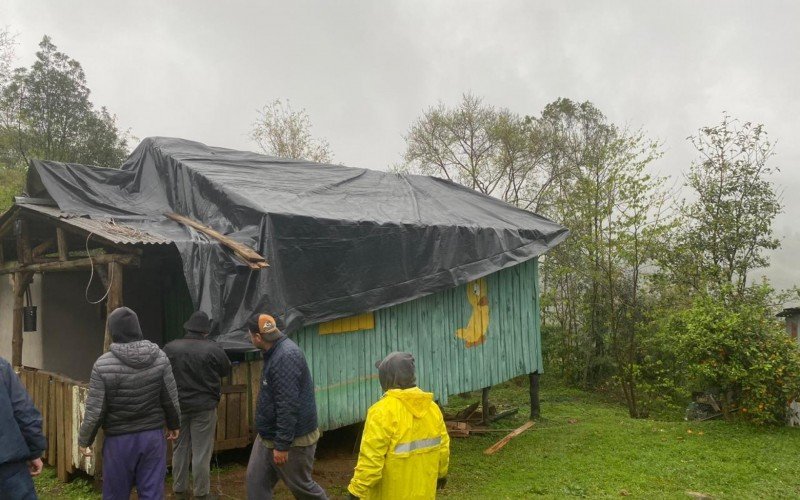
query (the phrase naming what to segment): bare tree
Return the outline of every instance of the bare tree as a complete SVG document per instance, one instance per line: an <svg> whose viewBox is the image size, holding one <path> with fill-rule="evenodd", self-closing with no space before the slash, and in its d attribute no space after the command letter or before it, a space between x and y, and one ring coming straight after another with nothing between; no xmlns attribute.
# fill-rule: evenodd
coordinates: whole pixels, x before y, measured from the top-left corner
<svg viewBox="0 0 800 500"><path fill-rule="evenodd" d="M322 163L331 163L333 156L329 144L325 139L314 138L310 132L312 125L309 117L304 108L296 112L287 100L282 101L277 99L263 107L259 114L259 118L253 125L251 137L265 153L275 156L296 159L304 159Z"/></svg>
<svg viewBox="0 0 800 500"><path fill-rule="evenodd" d="M553 171L546 159L549 153L541 136L543 130L538 119L521 116L508 110L484 104L481 98L468 93L463 95L460 103L452 108L440 104L425 111L412 125L406 137L405 163L401 170L428 175L435 175L469 187L482 193L494 196L524 209L537 210L552 182Z"/></svg>

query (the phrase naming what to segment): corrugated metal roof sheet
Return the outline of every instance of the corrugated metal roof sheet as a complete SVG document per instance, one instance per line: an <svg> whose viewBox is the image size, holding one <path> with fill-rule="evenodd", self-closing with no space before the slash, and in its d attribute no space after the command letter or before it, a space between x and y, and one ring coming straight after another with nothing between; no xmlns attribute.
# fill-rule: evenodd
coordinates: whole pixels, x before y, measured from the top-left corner
<svg viewBox="0 0 800 500"><path fill-rule="evenodd" d="M79 216L61 211L58 207L28 204L17 204L21 208L59 220L64 223L94 234L118 244L170 244L172 241L115 220L111 218L103 219L93 219L83 216Z"/></svg>

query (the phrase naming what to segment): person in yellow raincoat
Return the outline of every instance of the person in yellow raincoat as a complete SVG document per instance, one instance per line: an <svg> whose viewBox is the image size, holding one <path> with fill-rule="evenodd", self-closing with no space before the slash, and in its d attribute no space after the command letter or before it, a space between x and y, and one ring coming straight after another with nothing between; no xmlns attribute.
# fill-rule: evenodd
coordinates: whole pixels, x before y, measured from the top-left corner
<svg viewBox="0 0 800 500"><path fill-rule="evenodd" d="M433 499L436 495L436 490L444 487L449 465L449 438L441 411L433 399L433 394L416 387L414 358L410 353L394 352L376 364L381 386L385 392L382 398L368 410L357 464L354 475L348 487L350 497L370 500L397 499Z"/></svg>

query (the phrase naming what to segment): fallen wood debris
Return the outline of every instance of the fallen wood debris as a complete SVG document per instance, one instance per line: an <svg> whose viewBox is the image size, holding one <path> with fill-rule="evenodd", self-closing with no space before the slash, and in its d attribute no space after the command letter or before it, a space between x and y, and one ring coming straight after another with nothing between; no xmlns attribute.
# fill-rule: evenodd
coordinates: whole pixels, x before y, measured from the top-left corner
<svg viewBox="0 0 800 500"><path fill-rule="evenodd" d="M471 431L471 427L465 422L446 421L445 424L449 435L456 438L463 437L468 437Z"/></svg>
<svg viewBox="0 0 800 500"><path fill-rule="evenodd" d="M490 417L489 422L494 422L507 417L514 415L518 412L519 408L514 408L495 414L494 416Z"/></svg>
<svg viewBox="0 0 800 500"><path fill-rule="evenodd" d="M518 436L528 429L534 425L534 421L528 421L518 428L513 431L496 443L484 451L484 455L491 455L495 453L501 449L512 439Z"/></svg>

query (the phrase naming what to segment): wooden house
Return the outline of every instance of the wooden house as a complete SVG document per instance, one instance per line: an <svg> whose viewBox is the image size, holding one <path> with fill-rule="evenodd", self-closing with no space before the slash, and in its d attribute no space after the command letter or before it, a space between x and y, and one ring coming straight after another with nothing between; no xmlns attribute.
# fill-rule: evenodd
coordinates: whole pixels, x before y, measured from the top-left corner
<svg viewBox="0 0 800 500"><path fill-rule="evenodd" d="M313 375L321 427L332 429L361 421L381 393L374 363L393 350L409 351L416 356L419 385L445 403L449 395L486 388L517 376L542 372L538 292L538 255L563 240L568 232L555 223L442 181L295 162L172 140L147 139L119 171L57 164L33 164L27 191L36 197L21 197L0 219L0 355L10 359L42 412L49 444L45 460L58 468L61 479L78 469L94 474L99 466L77 454L77 437L92 363L111 343L105 329L106 314L123 304L137 311L145 337L161 345L184 334L180 325L198 307L219 321L215 333L235 361L233 374L225 381L219 411L216 450L247 446L253 438L253 416L261 365L260 357L244 349L242 319L247 311L267 311L276 315L306 354ZM300 215L280 232L281 220L258 220L242 214L249 195L240 191L218 194L243 169L251 177L254 162L270 175L300 175L308 185L329 169L346 179L311 188L340 205L362 196L350 220L339 205L322 208L337 217L311 219L308 197L285 195L292 185L281 185L281 206ZM424 215L449 195L451 208L464 203L462 222L446 227ZM142 189L142 163L151 162L164 192L155 193ZM396 198L397 185L411 191L413 224ZM117 197L123 175L130 198L123 203L103 199L105 187ZM169 202L146 210L141 197ZM485 229L487 217L495 217L505 226ZM306 248L319 243L322 233L327 238L320 251ZM341 288L344 279L348 288L336 296L325 292ZM211 178L217 183L205 186L217 199L199 189ZM420 192L436 197L427 204ZM286 274L304 277L299 282L286 278ZM370 244L377 254L362 253ZM75 195L74 180L84 191ZM408 279L397 279L399 267ZM239 208L225 213L231 203Z"/></svg>

